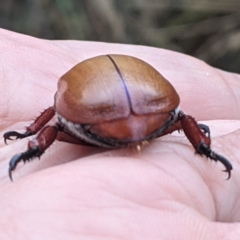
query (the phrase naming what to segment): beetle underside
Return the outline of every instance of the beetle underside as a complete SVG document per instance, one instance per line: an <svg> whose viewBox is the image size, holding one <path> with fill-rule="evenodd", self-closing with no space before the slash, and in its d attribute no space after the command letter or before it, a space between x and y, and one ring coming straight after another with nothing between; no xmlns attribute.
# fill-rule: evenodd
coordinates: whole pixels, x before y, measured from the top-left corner
<svg viewBox="0 0 240 240"><path fill-rule="evenodd" d="M63 128L63 131L76 138L92 145L108 148L118 148L127 147L133 143L140 143L144 141L148 141L163 135L164 131L178 119L179 108L177 108L165 116L164 124L161 124L159 119L164 119L162 114L156 114L152 115L152 119L150 115L145 116L135 117L134 115L130 115L127 119L113 120L102 124L88 125L74 123L66 119L59 114L57 114L58 121ZM149 130L148 128L143 126L149 126L150 124L146 123L147 119L151 119L158 122L158 126L162 126L155 129L154 128ZM151 126L157 125L152 123Z"/></svg>
<svg viewBox="0 0 240 240"><path fill-rule="evenodd" d="M192 117L185 114L177 109L169 114L169 117L165 124L154 132L143 138L135 140L131 142L128 140L119 140L111 138L108 139L103 137L92 134L89 130L89 126L86 126L69 122L65 119L58 115L59 122L54 125L49 125L45 126L50 119L55 115L55 111L53 107L50 107L43 112L30 126L26 128L26 132L22 134L14 131L5 132L4 136L5 144L7 140L20 139L39 133L35 139L29 141L27 151L14 155L10 161L9 166L9 176L12 181L12 172L17 167L18 163L22 161L25 162L42 155L47 148L56 140L64 141L86 145L94 145L111 148L126 147L132 143L139 143L153 139L170 133L176 130L183 130L186 136L194 147L197 154L204 155L212 160L221 162L226 168L224 171L228 173L228 179L230 179L232 167L230 163L227 159L211 150L210 146L211 142L210 137L210 131L207 125L199 124Z"/></svg>

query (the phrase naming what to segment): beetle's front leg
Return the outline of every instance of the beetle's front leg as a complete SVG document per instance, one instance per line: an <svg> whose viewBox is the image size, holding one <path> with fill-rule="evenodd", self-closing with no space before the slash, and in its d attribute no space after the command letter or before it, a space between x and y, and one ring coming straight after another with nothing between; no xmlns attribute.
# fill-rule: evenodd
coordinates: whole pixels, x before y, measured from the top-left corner
<svg viewBox="0 0 240 240"><path fill-rule="evenodd" d="M55 115L55 111L53 107L49 107L49 108L43 111L30 126L27 127L25 133L19 133L15 131L11 131L5 132L3 136L5 144L7 144L7 140L21 139L35 134L41 130L51 118Z"/></svg>
<svg viewBox="0 0 240 240"><path fill-rule="evenodd" d="M203 124L197 123L198 126L207 137L210 138L210 129L207 125Z"/></svg>
<svg viewBox="0 0 240 240"><path fill-rule="evenodd" d="M60 129L61 128L57 125L53 125L55 126L47 126L43 128L36 138L35 138L28 143L28 150L24 152L14 155L11 159L9 165L9 176L12 181L12 171L16 168L18 163L22 161L25 163L26 161L30 161L32 159L36 157L40 157L49 146L53 143L57 136L57 134Z"/></svg>
<svg viewBox="0 0 240 240"><path fill-rule="evenodd" d="M221 162L225 167L227 169L223 170L228 173L228 178L226 179L229 179L231 175L232 166L230 162L224 157L212 151L210 145L211 145L210 132L208 127L202 127L207 125L200 125L196 122L194 118L188 115L186 115L182 112L180 112L180 120L182 128L186 136L189 140L195 149L197 154L204 155L212 160Z"/></svg>

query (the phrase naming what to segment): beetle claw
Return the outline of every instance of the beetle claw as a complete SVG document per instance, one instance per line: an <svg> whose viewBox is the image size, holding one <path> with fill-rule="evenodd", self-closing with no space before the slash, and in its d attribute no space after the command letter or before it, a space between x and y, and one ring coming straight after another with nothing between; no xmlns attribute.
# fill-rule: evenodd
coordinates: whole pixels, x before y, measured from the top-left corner
<svg viewBox="0 0 240 240"><path fill-rule="evenodd" d="M228 174L228 176L226 180L230 179L231 175L232 166L230 162L224 157L223 156L216 153L211 150L210 147L205 144L201 143L196 149L196 153L201 154L199 155L204 155L212 160L217 162L218 161L222 163L225 167L227 169L223 170L223 172L227 172Z"/></svg>
<svg viewBox="0 0 240 240"><path fill-rule="evenodd" d="M221 171L229 173L228 174L228 178L227 176L226 180L229 180L231 176L231 170L233 169L226 169Z"/></svg>
<svg viewBox="0 0 240 240"><path fill-rule="evenodd" d="M223 172L227 172L228 174L228 176L226 180L230 179L231 175L232 166L230 162L224 157L212 151L211 150L209 158L215 161L219 161L224 165L226 169L224 170L223 171Z"/></svg>
<svg viewBox="0 0 240 240"><path fill-rule="evenodd" d="M19 162L23 161L25 163L27 161L29 161L35 157L40 157L40 155L44 152L40 150L39 147L34 147L29 149L25 152L20 153L13 156L10 161L9 165L9 169L8 172L10 180L13 181L12 177L12 173L15 169L17 166Z"/></svg>
<svg viewBox="0 0 240 240"><path fill-rule="evenodd" d="M198 123L198 125L202 132L209 138L210 138L210 129L207 125Z"/></svg>
<svg viewBox="0 0 240 240"><path fill-rule="evenodd" d="M31 131L28 131L22 134L15 131L7 131L9 132L5 132L3 136L5 144L7 144L7 140L15 140L24 138L29 136L33 134L32 133Z"/></svg>

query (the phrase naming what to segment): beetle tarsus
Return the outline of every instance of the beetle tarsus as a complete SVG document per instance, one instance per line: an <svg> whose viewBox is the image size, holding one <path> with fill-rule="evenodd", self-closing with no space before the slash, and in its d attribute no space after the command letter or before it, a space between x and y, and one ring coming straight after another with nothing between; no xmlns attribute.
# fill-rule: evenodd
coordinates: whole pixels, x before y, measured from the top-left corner
<svg viewBox="0 0 240 240"><path fill-rule="evenodd" d="M13 140L22 139L32 135L32 132L30 131L28 131L24 133L19 133L15 131L7 131L9 132L5 132L3 136L5 144L7 144L7 140Z"/></svg>
<svg viewBox="0 0 240 240"><path fill-rule="evenodd" d="M209 138L210 138L210 129L207 125L198 123L198 125L202 132Z"/></svg>
<svg viewBox="0 0 240 240"><path fill-rule="evenodd" d="M15 169L17 166L19 162L23 161L25 163L27 161L29 161L35 157L40 157L42 155L43 151L41 151L39 147L34 147L29 149L25 152L20 153L13 156L10 161L9 166L9 172L8 170L10 180L13 181L12 177L12 173Z"/></svg>
<svg viewBox="0 0 240 240"><path fill-rule="evenodd" d="M218 161L222 163L225 167L227 169L223 170L223 172L227 172L228 174L227 180L230 179L231 175L232 166L230 162L224 157L223 156L216 153L211 150L210 147L205 144L201 143L196 149L196 153L201 154L199 155L204 155L212 160L217 162Z"/></svg>

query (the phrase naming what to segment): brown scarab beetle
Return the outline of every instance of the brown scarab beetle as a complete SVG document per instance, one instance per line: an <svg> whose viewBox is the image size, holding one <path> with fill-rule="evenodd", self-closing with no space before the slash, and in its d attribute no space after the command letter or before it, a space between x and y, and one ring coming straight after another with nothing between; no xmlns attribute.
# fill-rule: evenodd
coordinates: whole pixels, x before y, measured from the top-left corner
<svg viewBox="0 0 240 240"><path fill-rule="evenodd" d="M228 179L230 178L232 166L226 158L212 151L210 147L211 140L209 127L205 125L197 123L192 116L186 115L179 108L180 99L175 89L162 75L146 62L134 57L123 55L106 55L95 57L84 61L78 64L60 78L58 82L58 89L55 95L55 101L54 106L47 109L27 128L25 133L20 133L13 131L6 132L4 135L4 141L22 138L39 133L33 140L29 141L27 151L17 154L10 159L9 170L9 176L12 181L12 172L20 161L26 162L33 158L38 157L53 143L55 139L70 142L87 145L93 145L108 148L117 148L126 147L132 145L140 146L142 143L170 133L176 130L183 130L185 134L195 149L197 154L203 155L215 161L220 161L226 168L224 171L228 173ZM53 125L46 125L48 121L54 117L55 114L57 117L57 122Z"/></svg>

